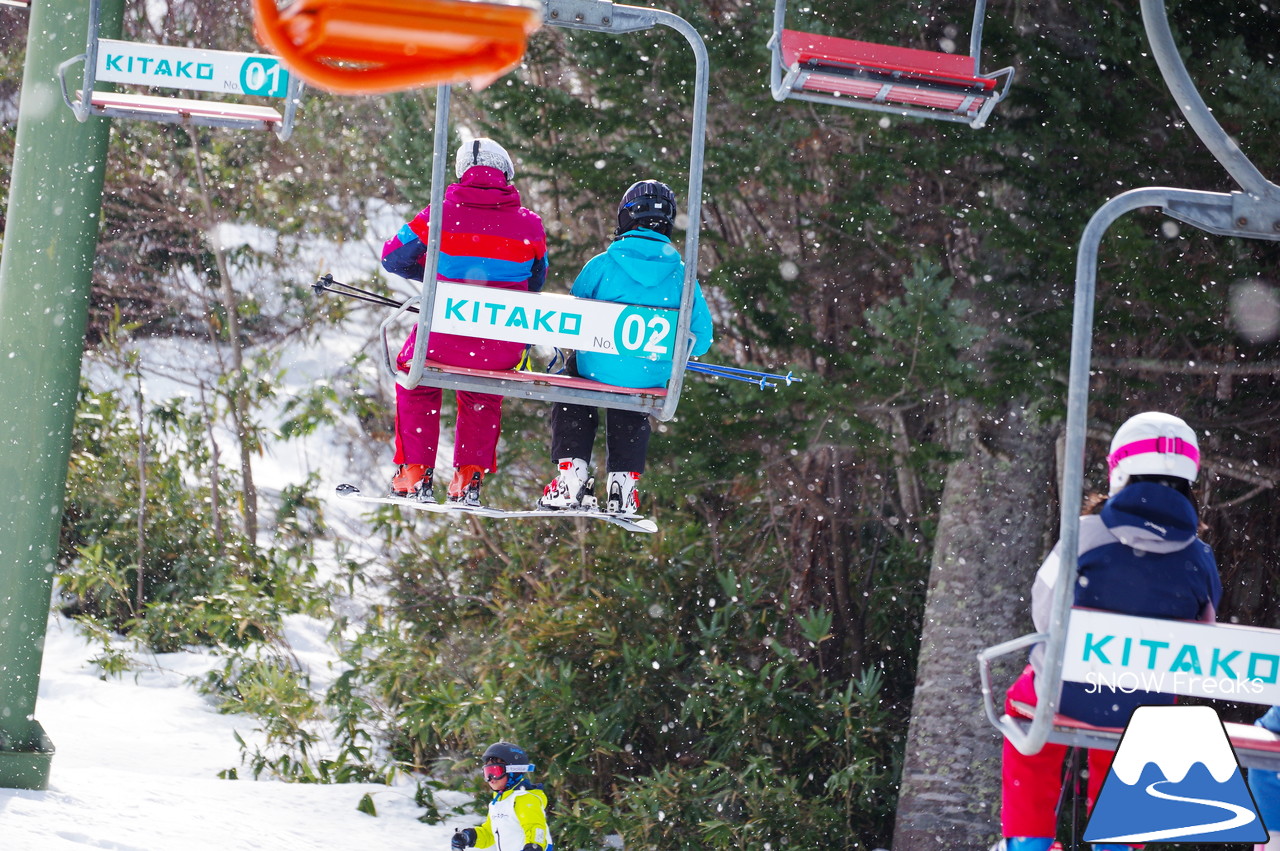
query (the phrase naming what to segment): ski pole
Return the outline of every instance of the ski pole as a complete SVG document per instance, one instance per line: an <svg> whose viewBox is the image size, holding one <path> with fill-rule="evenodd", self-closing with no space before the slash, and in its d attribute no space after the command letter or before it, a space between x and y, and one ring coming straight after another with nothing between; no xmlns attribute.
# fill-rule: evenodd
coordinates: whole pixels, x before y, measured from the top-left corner
<svg viewBox="0 0 1280 851"><path fill-rule="evenodd" d="M396 307L400 306L399 303L389 300L365 296L358 294L332 289L316 289L317 293L322 292L330 292L348 297L352 299L374 304L379 306ZM418 312L417 307L410 307L409 312Z"/></svg>
<svg viewBox="0 0 1280 851"><path fill-rule="evenodd" d="M690 366L697 365L711 368L724 373L734 373L749 376L753 378L762 377L783 381L788 385L795 382L799 382L803 379L795 376L790 370L786 375L762 372L725 365L713 364L706 364L695 361L689 361Z"/></svg>
<svg viewBox="0 0 1280 851"><path fill-rule="evenodd" d="M326 289L343 294L348 294L345 290L371 297L386 300L390 300L388 296L363 289L354 285L334 280L332 273L326 273L317 280L313 287L318 292ZM343 290L332 289L340 286Z"/></svg>
<svg viewBox="0 0 1280 851"><path fill-rule="evenodd" d="M763 389L767 387L776 387L776 385L768 382L762 378L758 380L744 376L738 376L706 370L699 369L691 365L686 368L690 372L716 378L722 378L728 380L739 381L755 385Z"/></svg>
<svg viewBox="0 0 1280 851"><path fill-rule="evenodd" d="M402 303L389 297L348 284L334 280L331 274L327 273L316 281L312 286L317 295L328 292L371 303L391 307L399 307ZM410 307L409 312L418 312L417 307Z"/></svg>
<svg viewBox="0 0 1280 851"><path fill-rule="evenodd" d="M387 296L377 293L349 284L334 280L331 274L326 273L313 284L313 289L318 295L322 292L330 292L377 303L384 303L389 306L394 306L400 304Z"/></svg>
<svg viewBox="0 0 1280 851"><path fill-rule="evenodd" d="M802 381L802 379L796 376L790 371L785 375L774 373L768 373L731 366L715 364L702 364L699 362L692 361L689 363L699 363L699 365L706 366L722 372L740 374L755 377L765 377L780 380L789 384Z"/></svg>
<svg viewBox="0 0 1280 851"><path fill-rule="evenodd" d="M708 365L690 361L686 367L689 371L701 374L754 384L763 389L778 386L768 381L766 376L762 375L758 377L719 371Z"/></svg>

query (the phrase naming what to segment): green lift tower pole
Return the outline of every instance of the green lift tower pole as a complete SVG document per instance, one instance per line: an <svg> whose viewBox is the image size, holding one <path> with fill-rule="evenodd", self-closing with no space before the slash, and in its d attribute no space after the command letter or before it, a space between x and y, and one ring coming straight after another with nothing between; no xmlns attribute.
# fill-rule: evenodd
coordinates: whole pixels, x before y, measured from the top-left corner
<svg viewBox="0 0 1280 851"><path fill-rule="evenodd" d="M38 789L46 788L54 748L34 717L90 296L92 264L97 240L109 129L109 121L96 117L81 125L62 101L56 71L61 62L84 51L90 5L82 0L41 0L30 5L28 35L4 238L0 256L0 480L10 492L0 508L0 787ZM122 0L105 0L101 20L103 35L120 34Z"/></svg>

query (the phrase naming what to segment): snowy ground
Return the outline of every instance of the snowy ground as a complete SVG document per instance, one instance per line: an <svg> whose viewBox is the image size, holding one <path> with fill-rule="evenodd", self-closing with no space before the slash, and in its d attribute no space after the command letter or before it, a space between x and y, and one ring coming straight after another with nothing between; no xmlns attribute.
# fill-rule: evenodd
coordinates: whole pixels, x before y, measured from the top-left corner
<svg viewBox="0 0 1280 851"><path fill-rule="evenodd" d="M357 849L445 851L456 827L476 825L474 816L456 817L446 825L426 825L416 820L424 811L414 803L415 785L407 781L392 787L368 784L316 785L218 778L218 773L234 767L243 779L252 776L242 763L237 734L253 745L262 741L253 718L222 714L187 681L218 663L204 652L135 656L139 669L105 681L89 659L96 654L74 623L56 615L50 618L36 715L57 750L47 791L0 790L0 851L54 851L89 848L134 851L222 849ZM350 419L299 440L283 442L267 437L264 452L253 460L268 525L278 490L319 473L317 492L331 528L359 554L367 526L361 513L336 503L332 488L340 481L382 482L391 471L391 446L369 445ZM278 397L259 413L264 422L274 422L282 405L351 362L359 351L373 353L380 313L368 310L311 344L296 341L280 351L284 373ZM195 378L214 383L218 364L207 342L162 339L137 341L144 397L150 405L178 396L198 399ZM310 282L319 271L330 271L340 280L358 280L376 269L382 234L395 232L405 214L372 202L365 239L337 247L325 244L303 253L293 277ZM334 649L324 639L331 624L289 615L284 630L293 655L308 668L313 689L322 690L333 676ZM83 370L94 389L118 388L130 400L138 385L109 360L90 354ZM275 237L255 229L229 228L218 235L223 244L260 243ZM466 792L436 792L440 812L472 801ZM234 438L225 427L214 432L226 458L235 453ZM323 573L330 566L330 542L319 541L316 556ZM376 818L356 810L366 792L374 799ZM361 600L336 602L357 619ZM365 366L372 384L381 382L372 361ZM270 292L257 293L267 303Z"/></svg>
<svg viewBox="0 0 1280 851"><path fill-rule="evenodd" d="M204 654L184 653L142 657L146 669L103 681L87 660L93 653L73 622L54 616L50 621L36 715L56 747L48 791L0 790L0 847L7 851L61 851L65 849L112 849L116 851L160 851L164 849L415 849L448 849L454 826L475 824L469 816L446 826L420 824L412 783L389 787L369 784L309 785L265 781L218 779L218 772L235 766L244 777L235 731L251 742L255 735L251 718L221 714L186 681L212 664ZM307 654L307 624L293 624L291 640L296 653ZM464 803L469 796L461 793L437 793L440 809ZM364 793L371 793L378 815L373 817L356 810ZM309 662L324 664L322 647L313 644L317 656Z"/></svg>
<svg viewBox="0 0 1280 851"><path fill-rule="evenodd" d="M263 739L252 717L222 714L188 682L218 664L204 652L135 656L139 669L105 681L89 659L97 653L72 622L54 614L49 623L36 716L56 748L47 791L0 790L0 851L59 851L64 848L151 851L218 849L366 849L447 849L455 827L475 825L472 815L436 827L421 823L412 782L390 787L370 784L313 785L254 780L242 762L237 734L254 746ZM336 532L357 548L366 528L360 513L333 504L333 485L348 478L379 477L390 470L390 446L364 446L349 422L288 443L271 440L253 463L269 521L275 493L317 471L322 478L317 493ZM348 362L372 341L373 332L357 323L327 335L321 343L288 346L282 353L283 383L276 404L261 414L269 422L283 403ZM191 340L143 340L137 347L145 397L151 404L177 396L196 397L193 369L216 362L207 345ZM333 675L334 649L324 639L331 624L289 615L284 630L293 655L309 669L313 688L323 690ZM345 257L328 250L336 277L358 277L376 266L376 250L356 242ZM136 387L109 364L90 355L84 372L96 389L119 388L127 399ZM443 813L472 799L465 792L436 792L436 804ZM225 454L235 452L231 434L223 428L216 434ZM356 810L366 792L374 799L376 818ZM329 545L321 541L316 555L323 570ZM223 780L217 774L235 767L242 780ZM246 241L254 233L223 235L229 242ZM377 318L364 323L376 330ZM388 221L399 216L380 211Z"/></svg>

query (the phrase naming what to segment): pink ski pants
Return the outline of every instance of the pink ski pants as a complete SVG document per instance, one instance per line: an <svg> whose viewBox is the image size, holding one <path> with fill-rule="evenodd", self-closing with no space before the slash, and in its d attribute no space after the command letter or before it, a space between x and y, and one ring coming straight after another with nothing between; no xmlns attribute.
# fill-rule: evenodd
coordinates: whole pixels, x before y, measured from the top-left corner
<svg viewBox="0 0 1280 851"><path fill-rule="evenodd" d="M443 390L421 384L411 390L396 384L395 463L435 466L439 438ZM457 390L457 413L453 462L455 467L477 465L491 473L496 471L496 447L501 428L503 397L499 395ZM511 369L518 363L524 349L524 344L432 333L429 337L428 359L452 365L492 369ZM398 359L398 367L407 373L416 337L416 327L406 341Z"/></svg>

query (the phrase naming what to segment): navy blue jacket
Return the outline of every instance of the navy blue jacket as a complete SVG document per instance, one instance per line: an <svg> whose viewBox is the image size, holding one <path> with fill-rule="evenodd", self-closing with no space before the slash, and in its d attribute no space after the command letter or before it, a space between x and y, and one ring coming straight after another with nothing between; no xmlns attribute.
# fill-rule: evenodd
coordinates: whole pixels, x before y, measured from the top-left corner
<svg viewBox="0 0 1280 851"><path fill-rule="evenodd" d="M1143 617L1189 620L1211 619L1221 597L1221 584L1214 556L1209 546L1197 537L1198 519L1192 503L1174 489L1154 482L1133 482L1108 500L1098 515L1082 516L1074 605ZM1140 705L1174 703L1174 696L1139 690L1130 693L1105 688L1098 694L1096 685L1066 682L1063 687L1060 711L1065 715L1099 726L1125 726L1133 709ZM1054 580L1057 576L1059 544L1042 566L1033 589L1033 618L1039 630L1046 630ZM1041 646L1032 653L1032 664L1038 668L1044 652Z"/></svg>

